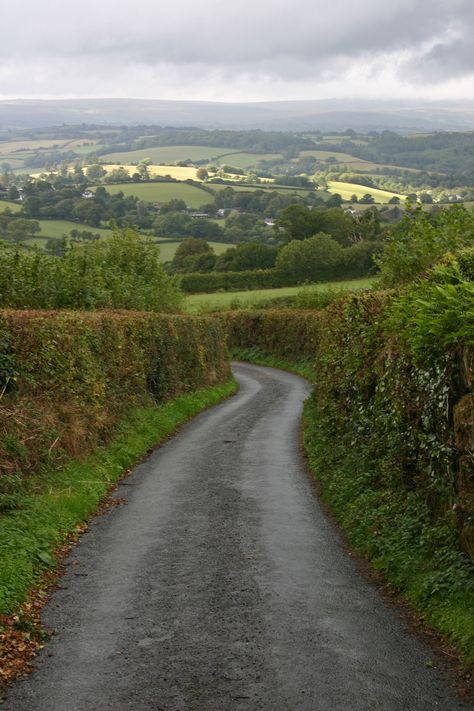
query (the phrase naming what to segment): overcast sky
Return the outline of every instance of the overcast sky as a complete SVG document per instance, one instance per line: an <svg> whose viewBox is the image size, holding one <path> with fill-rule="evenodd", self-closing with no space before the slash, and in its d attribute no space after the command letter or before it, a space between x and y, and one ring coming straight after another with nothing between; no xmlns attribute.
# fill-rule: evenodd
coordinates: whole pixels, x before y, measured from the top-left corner
<svg viewBox="0 0 474 711"><path fill-rule="evenodd" d="M334 98L474 98L474 0L324 0L76 0L25 0L15 2L1 1L0 98L122 97L238 101Z"/></svg>

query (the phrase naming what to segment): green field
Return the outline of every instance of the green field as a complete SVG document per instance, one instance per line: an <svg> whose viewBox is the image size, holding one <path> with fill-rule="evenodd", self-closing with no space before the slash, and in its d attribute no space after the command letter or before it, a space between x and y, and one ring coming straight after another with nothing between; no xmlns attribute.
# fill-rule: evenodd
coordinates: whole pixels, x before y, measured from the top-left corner
<svg viewBox="0 0 474 711"><path fill-rule="evenodd" d="M4 200L0 200L0 212L3 212L8 209L12 212L18 212L22 209L21 205L17 203Z"/></svg>
<svg viewBox="0 0 474 711"><path fill-rule="evenodd" d="M214 183L211 182L206 184L215 191L220 191L230 187L235 191L244 192L252 192L258 190L274 191L289 194L306 194L313 191L315 189L307 188L300 188L289 186L279 186L272 183L263 183L259 185L248 185L240 183L228 185L230 184ZM325 191L317 191L322 193Z"/></svg>
<svg viewBox="0 0 474 711"><path fill-rule="evenodd" d="M233 305L239 308L257 308L261 302L280 297L294 296L297 292L301 291L302 287L289 287L259 290L245 291L223 292L208 294L194 294L186 296L184 307L188 313L202 313L228 309ZM370 278L354 280L322 283L312 287L324 291L330 287L337 290L346 291L368 288L373 284Z"/></svg>
<svg viewBox="0 0 474 711"><path fill-rule="evenodd" d="M64 234L68 235L74 228L80 231L86 231L103 236L108 236L112 233L110 229L92 227L87 225L64 220L38 220L41 227L41 232L39 236L45 238L61 238Z"/></svg>
<svg viewBox="0 0 474 711"><path fill-rule="evenodd" d="M163 203L167 202L174 198L184 200L187 206L191 208L198 208L202 205L213 201L213 196L209 193L197 187L183 183L175 182L149 183L129 183L105 186L107 191L112 194L122 192L126 196L132 195L144 201Z"/></svg>
<svg viewBox="0 0 474 711"><path fill-rule="evenodd" d="M320 160L325 160L329 158L334 158L340 163L364 163L365 161L349 154L333 151L311 150L302 150L299 157L312 156Z"/></svg>
<svg viewBox="0 0 474 711"><path fill-rule="evenodd" d="M62 139L43 139L41 140L34 140L14 141L0 142L0 154L4 155L14 153L20 151L26 151L44 149L60 148L69 142Z"/></svg>
<svg viewBox="0 0 474 711"><path fill-rule="evenodd" d="M282 159L282 155L277 153L258 154L243 152L239 152L235 153L232 153L225 155L219 157L218 164L221 165L227 165L242 169L255 166L262 160L271 160Z"/></svg>
<svg viewBox="0 0 474 711"><path fill-rule="evenodd" d="M160 252L160 256L162 261L170 261L172 260L179 245L181 241L169 241L168 243L162 244L158 244ZM231 247L236 246L229 243L211 242L207 243L212 247L217 255L221 254Z"/></svg>
<svg viewBox="0 0 474 711"><path fill-rule="evenodd" d="M103 161L114 163L132 164L137 163L147 158L151 159L152 163L158 164L169 163L185 160L197 161L206 160L210 161L224 154L233 151L228 147L186 146L165 146L161 147L154 147L132 151L111 153L101 157Z"/></svg>
<svg viewBox="0 0 474 711"><path fill-rule="evenodd" d="M403 195L383 190L355 184L335 181L328 181L328 191L332 193L336 193L340 194L343 200L351 200L352 195L356 195L359 199L366 194L372 195L377 203L386 203L394 196L399 197L402 202L407 198Z"/></svg>

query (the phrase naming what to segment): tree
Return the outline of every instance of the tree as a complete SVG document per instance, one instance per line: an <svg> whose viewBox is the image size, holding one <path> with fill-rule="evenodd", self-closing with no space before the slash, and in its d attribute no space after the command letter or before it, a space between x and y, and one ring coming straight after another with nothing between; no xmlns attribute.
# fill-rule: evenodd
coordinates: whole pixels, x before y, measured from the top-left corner
<svg viewBox="0 0 474 711"><path fill-rule="evenodd" d="M374 204L375 200L372 194L368 193L366 193L359 199L359 203L362 204Z"/></svg>
<svg viewBox="0 0 474 711"><path fill-rule="evenodd" d="M383 286L396 287L416 279L430 268L447 252L456 252L465 247L474 246L474 217L463 206L457 205L446 209L442 209L434 214L429 214L420 207L410 207L401 221L387 231L382 253L375 260L381 271L381 282Z"/></svg>
<svg viewBox="0 0 474 711"><path fill-rule="evenodd" d="M92 182L100 181L108 172L99 164L89 165L86 171L86 174L89 180Z"/></svg>
<svg viewBox="0 0 474 711"><path fill-rule="evenodd" d="M11 221L8 225L7 230L7 237L17 243L34 236L41 231L41 227L38 221L20 218Z"/></svg>
<svg viewBox="0 0 474 711"><path fill-rule="evenodd" d="M83 200L83 201L76 203L73 210L73 217L81 222L94 227L99 227L101 223L102 210L98 204L91 200Z"/></svg>
<svg viewBox="0 0 474 711"><path fill-rule="evenodd" d="M137 168L137 172L139 176L141 181L148 181L150 178L149 170L148 168L148 164L146 161L142 161L138 164Z"/></svg>
<svg viewBox="0 0 474 711"><path fill-rule="evenodd" d="M8 190L7 194L8 200L15 201L19 199L20 195L18 188L14 185L12 185Z"/></svg>
<svg viewBox="0 0 474 711"><path fill-rule="evenodd" d="M176 251L172 263L173 269L178 272L211 271L215 264L215 255L213 250L207 242L203 240L194 238L189 238L182 241Z"/></svg>
<svg viewBox="0 0 474 711"><path fill-rule="evenodd" d="M248 242L229 249L217 258L216 265L216 270L221 271L240 271L260 269L265 269L274 267L278 251L276 247L268 246L258 242Z"/></svg>
<svg viewBox="0 0 474 711"><path fill-rule="evenodd" d="M129 172L122 165L118 168L114 169L109 172L105 179L109 183L113 183L130 182L130 177Z"/></svg>
<svg viewBox="0 0 474 711"><path fill-rule="evenodd" d="M160 210L160 214L164 214L170 212L187 212L187 207L185 201L177 198L174 198L169 201L161 206Z"/></svg>
<svg viewBox="0 0 474 711"><path fill-rule="evenodd" d="M341 206L343 201L341 195L337 193L335 193L328 199L326 203L327 207L339 207Z"/></svg>
<svg viewBox="0 0 474 711"><path fill-rule="evenodd" d="M196 176L198 180L205 181L208 179L209 175L208 170L207 172L206 168L200 167L196 172Z"/></svg>
<svg viewBox="0 0 474 711"><path fill-rule="evenodd" d="M301 283L305 281L326 281L341 275L343 271L344 250L329 234L320 233L303 241L296 240L289 243L281 248L276 261L276 267L281 273L294 279Z"/></svg>

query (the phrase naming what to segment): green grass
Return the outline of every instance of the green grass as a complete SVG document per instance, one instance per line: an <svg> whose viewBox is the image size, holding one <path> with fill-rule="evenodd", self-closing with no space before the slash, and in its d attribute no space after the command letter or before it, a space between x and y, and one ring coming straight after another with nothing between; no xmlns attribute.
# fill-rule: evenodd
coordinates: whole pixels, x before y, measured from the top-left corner
<svg viewBox="0 0 474 711"><path fill-rule="evenodd" d="M47 473L29 482L28 489L17 497L15 508L0 515L0 613L6 614L14 612L24 600L28 592L45 570L55 564L54 550L77 525L87 520L94 514L101 499L115 482L151 448L161 442L180 425L202 410L216 404L236 391L235 381L231 380L224 384L181 396L163 405L135 409L123 420L111 442L83 461L72 460L61 470Z"/></svg>
<svg viewBox="0 0 474 711"><path fill-rule="evenodd" d="M68 235L72 230L87 231L95 234L99 234L103 237L111 235L111 229L91 227L87 225L65 220L38 220L41 227L41 232L38 236L45 238L61 238L64 234Z"/></svg>
<svg viewBox="0 0 474 711"><path fill-rule="evenodd" d="M325 160L328 158L335 158L338 163L365 163L365 161L349 154L344 153L335 151L309 150L305 150L300 152L300 157L313 156L320 160Z"/></svg>
<svg viewBox="0 0 474 711"><path fill-rule="evenodd" d="M202 313L233 308L258 308L260 304L274 299L294 296L305 288L296 286L279 288L245 291L221 292L210 294L205 293L188 295L185 299L184 308L188 313ZM359 289L368 288L372 285L372 279L363 279L324 283L313 285L312 289L323 291L333 288L342 291L350 291Z"/></svg>
<svg viewBox="0 0 474 711"><path fill-rule="evenodd" d="M105 162L114 162L126 164L137 163L149 157L152 162L157 164L168 163L174 163L178 161L187 160L196 161L207 160L211 161L221 155L227 153L232 152L232 148L224 147L190 146L165 146L161 147L155 147L125 152L114 152L100 157Z"/></svg>
<svg viewBox="0 0 474 711"><path fill-rule="evenodd" d="M207 183L208 187L215 191L220 191L230 187L234 190L240 192L253 192L257 190L273 191L286 194L306 194L314 191L314 187L304 188L299 188L291 186L281 186L271 183L264 183L257 185L249 185L238 183L230 185L218 183ZM323 197L327 194L323 191L318 191Z"/></svg>
<svg viewBox="0 0 474 711"><path fill-rule="evenodd" d="M399 197L402 202L406 199L402 194L393 193L388 191L350 183L335 181L328 181L328 191L332 193L336 193L340 194L343 200L351 200L352 195L356 195L359 199L366 194L372 195L377 203L387 203L394 196Z"/></svg>
<svg viewBox="0 0 474 711"><path fill-rule="evenodd" d="M158 244L162 261L171 261L173 258L178 247L179 247L180 241L170 241L163 244ZM213 242L209 242L209 244L214 250L217 255L221 254L234 245L227 243Z"/></svg>
<svg viewBox="0 0 474 711"><path fill-rule="evenodd" d="M19 212L22 208L21 204L4 200L0 200L0 212L3 212L8 209L12 212Z"/></svg>
<svg viewBox="0 0 474 711"><path fill-rule="evenodd" d="M198 208L202 205L207 203L212 202L213 196L209 193L199 188L185 183L173 182L151 182L137 184L129 183L105 186L107 191L111 194L115 194L122 191L125 196L133 195L144 201L163 203L175 198L184 200L187 206L193 208Z"/></svg>
<svg viewBox="0 0 474 711"><path fill-rule="evenodd" d="M231 349L231 356L233 360L252 362L257 365L267 366L293 372L305 378L313 383L318 374L309 360L289 360L263 352L257 348L241 348L235 347Z"/></svg>
<svg viewBox="0 0 474 711"><path fill-rule="evenodd" d="M311 471L320 484L323 499L345 531L349 545L361 555L371 560L372 564L403 596L434 630L448 638L464 656L468 666L474 668L474 588L472 584L472 568L466 556L460 550L456 533L450 521L451 512L434 520L423 494L401 486L388 488L380 485L381 478L377 463L363 440L347 440L336 435L330 418L312 397L305 405L305 446Z"/></svg>
<svg viewBox="0 0 474 711"><path fill-rule="evenodd" d="M224 155L219 157L218 165L227 165L243 169L256 166L261 161L266 161L279 159L282 160L282 155L278 153L267 153L259 154L243 152L237 152Z"/></svg>

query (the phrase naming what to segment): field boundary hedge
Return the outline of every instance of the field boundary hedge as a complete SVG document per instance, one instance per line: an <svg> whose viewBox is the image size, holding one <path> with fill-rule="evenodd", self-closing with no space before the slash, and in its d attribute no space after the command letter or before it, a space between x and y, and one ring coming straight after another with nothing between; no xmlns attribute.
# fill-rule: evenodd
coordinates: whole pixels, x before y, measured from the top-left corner
<svg viewBox="0 0 474 711"><path fill-rule="evenodd" d="M237 311L219 315L228 332L229 344L234 356L260 363L290 363L313 374L314 390L306 405L304 418L305 446L310 467L321 485L322 496L343 528L352 547L370 560L439 633L446 635L463 652L470 665L474 667L474 580L473 571L474 549L474 398L473 391L474 346L460 341L449 348L426 350L421 355L410 349L410 341L391 329L389 316L398 297L390 292L368 292L342 298L321 311ZM415 318L405 325L410 334Z"/></svg>
<svg viewBox="0 0 474 711"><path fill-rule="evenodd" d="M225 381L229 375L228 355L221 325L213 319L189 316L173 316L139 312L40 312L0 311L0 511L14 504L16 494L23 482L42 468L59 465L69 457L83 457L111 436L120 417L132 407L160 404L177 395Z"/></svg>

